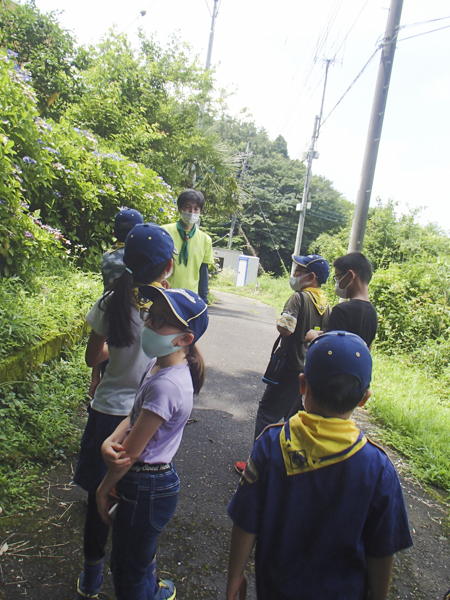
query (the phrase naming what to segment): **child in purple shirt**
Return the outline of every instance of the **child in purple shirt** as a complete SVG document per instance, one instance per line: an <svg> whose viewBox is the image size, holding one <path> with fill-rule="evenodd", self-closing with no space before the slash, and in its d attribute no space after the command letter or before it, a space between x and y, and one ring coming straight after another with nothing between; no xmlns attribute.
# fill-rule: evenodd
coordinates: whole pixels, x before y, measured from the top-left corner
<svg viewBox="0 0 450 600"><path fill-rule="evenodd" d="M185 289L165 289L152 286L142 286L139 290L142 295L153 302L150 308L141 309L141 316L144 321L141 338L142 349L147 356L152 359L141 381L130 416L124 420L102 446L102 453L109 469L97 491L97 507L103 522L113 525L111 568L117 600L173 600L176 595L175 585L169 580L157 581L155 553L159 536L173 515L176 507L180 481L172 461L181 442L183 430L193 406L193 394L199 393L204 381L204 363L195 343L206 330L208 322L207 306L197 294ZM111 508L110 492L115 485L119 499L117 506Z"/></svg>

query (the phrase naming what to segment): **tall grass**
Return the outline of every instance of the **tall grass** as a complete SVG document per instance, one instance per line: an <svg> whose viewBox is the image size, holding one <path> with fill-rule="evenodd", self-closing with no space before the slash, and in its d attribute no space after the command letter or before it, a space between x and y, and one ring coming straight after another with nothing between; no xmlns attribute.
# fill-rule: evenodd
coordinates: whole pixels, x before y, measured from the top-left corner
<svg viewBox="0 0 450 600"><path fill-rule="evenodd" d="M25 348L71 327L75 321L83 317L101 294L103 289L100 276L92 273L84 273L73 267L56 263L44 264L39 273L32 273L26 281L16 277L3 279L0 284L0 359L5 358L20 349Z"/></svg>
<svg viewBox="0 0 450 600"><path fill-rule="evenodd" d="M421 369L414 368L408 364L406 358L395 357L375 354L372 386L373 398L367 405L372 415L382 423L381 437L384 441L406 456L413 471L422 479L450 492L450 400L448 389L444 392L438 379L434 378Z"/></svg>
<svg viewBox="0 0 450 600"><path fill-rule="evenodd" d="M280 313L288 299L293 292L289 286L289 277L284 277L276 278L268 274L258 276L256 284L250 284L243 287L235 287L236 273L229 269L224 269L211 283L212 290L216 289L220 291L229 292L234 294L257 299L276 308Z"/></svg>
<svg viewBox="0 0 450 600"><path fill-rule="evenodd" d="M85 343L83 343L64 359L54 361L49 365L41 365L38 372L27 376L26 380L18 384L4 383L0 386L0 417L2 421L2 427L0 431L0 445L2 449L2 459L0 463L0 505L7 510L17 505L22 510L36 502L33 483L38 477L42 477L42 472L60 460L65 460L67 453L75 451L81 437L80 429L76 424L76 417L85 399L88 388L90 371L84 360Z"/></svg>

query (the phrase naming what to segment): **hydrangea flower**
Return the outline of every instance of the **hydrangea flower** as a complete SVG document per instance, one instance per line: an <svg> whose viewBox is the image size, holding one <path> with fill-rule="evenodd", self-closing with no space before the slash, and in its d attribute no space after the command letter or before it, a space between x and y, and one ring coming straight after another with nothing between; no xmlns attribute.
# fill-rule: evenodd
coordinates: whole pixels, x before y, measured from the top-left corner
<svg viewBox="0 0 450 600"><path fill-rule="evenodd" d="M27 164L29 164L33 165L37 164L37 161L27 156L24 156L22 160Z"/></svg>
<svg viewBox="0 0 450 600"><path fill-rule="evenodd" d="M25 233L25 237L32 239L35 239L33 234L27 230Z"/></svg>
<svg viewBox="0 0 450 600"><path fill-rule="evenodd" d="M7 55L13 58L18 58L18 53L13 51L9 49L7 49Z"/></svg>

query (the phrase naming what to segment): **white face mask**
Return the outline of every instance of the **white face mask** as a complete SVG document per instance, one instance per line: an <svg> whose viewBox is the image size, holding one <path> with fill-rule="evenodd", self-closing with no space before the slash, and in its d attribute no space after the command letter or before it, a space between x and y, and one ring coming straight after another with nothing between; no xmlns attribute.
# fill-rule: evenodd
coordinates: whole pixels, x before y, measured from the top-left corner
<svg viewBox="0 0 450 600"><path fill-rule="evenodd" d="M341 298L346 299L347 297L347 290L348 286L352 283L353 279L351 279L347 285L343 288L340 288L340 282L347 276L349 272L348 272L338 281L336 281L335 286L335 293Z"/></svg>
<svg viewBox="0 0 450 600"><path fill-rule="evenodd" d="M181 333L169 335L161 335L148 327L144 326L141 331L141 346L144 353L148 358L154 358L166 356L180 349L180 347L171 345L173 340L181 335Z"/></svg>
<svg viewBox="0 0 450 600"><path fill-rule="evenodd" d="M194 213L183 211L181 211L180 215L183 222L188 225L198 223L198 222L200 218L200 213Z"/></svg>
<svg viewBox="0 0 450 600"><path fill-rule="evenodd" d="M306 286L308 282L304 281L305 279L309 278L310 274L308 273L297 277L291 276L289 280L290 287L295 291L301 291L302 288Z"/></svg>

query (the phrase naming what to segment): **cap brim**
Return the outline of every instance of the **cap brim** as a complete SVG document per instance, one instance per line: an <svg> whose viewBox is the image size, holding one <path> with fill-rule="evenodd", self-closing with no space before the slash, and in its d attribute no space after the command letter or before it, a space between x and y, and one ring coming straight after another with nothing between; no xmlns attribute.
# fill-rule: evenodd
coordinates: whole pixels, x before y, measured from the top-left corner
<svg viewBox="0 0 450 600"><path fill-rule="evenodd" d="M305 257L303 256L298 256L293 254L292 257L291 256L293 262L301 266L305 267L307 266L305 263Z"/></svg>
<svg viewBox="0 0 450 600"><path fill-rule="evenodd" d="M180 316L178 312L174 302L170 300L164 289L156 286L150 285L140 286L139 291L142 295L152 301L159 297L163 297L177 319L181 323L186 327L189 327L188 323L186 322L184 318Z"/></svg>

